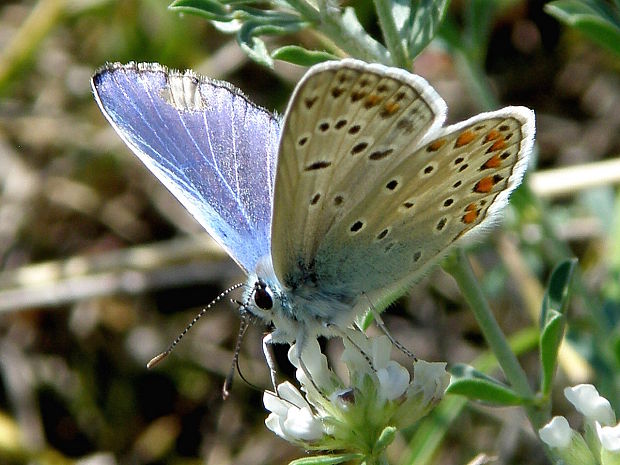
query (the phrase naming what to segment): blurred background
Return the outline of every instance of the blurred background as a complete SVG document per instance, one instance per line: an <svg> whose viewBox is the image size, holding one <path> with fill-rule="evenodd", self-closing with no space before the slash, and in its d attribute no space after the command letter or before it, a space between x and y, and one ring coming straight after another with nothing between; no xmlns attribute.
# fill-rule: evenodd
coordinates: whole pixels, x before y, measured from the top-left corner
<svg viewBox="0 0 620 465"><path fill-rule="evenodd" d="M240 319L233 305L224 300L208 313L164 363L149 371L144 364L168 345L200 309L231 284L246 280L241 271L127 149L102 116L92 96L89 79L104 62L153 61L232 82L263 107L281 112L304 68L277 61L272 71L249 60L231 36L222 34L202 18L172 13L164 0L43 0L0 3L0 464L280 464L304 454L265 429L261 392L237 378L230 398L223 402L220 389L230 366ZM570 316L570 343L563 353L558 379L557 413L571 415L560 388L579 382L594 382L618 409L620 405L618 308L620 265L617 183L620 170L613 159L620 153L620 62L614 55L561 24L543 10L543 1L488 2L493 6L485 48L478 57L483 80L499 103L530 106L537 114L536 170L527 179L528 188L518 190L501 228L468 252L503 329L520 337L522 360L533 382L538 378L535 328L546 279L557 260L579 256L581 272L574 287ZM453 280L439 268L387 311L386 322L399 340L423 360L470 363L485 354L485 343ZM546 463L539 445L520 411L461 403L455 415L432 430L438 435L426 463L465 464L480 452L502 457L498 463ZM432 43L415 61L415 71L428 79L448 103L450 123L485 109L471 85L472 69L440 41ZM260 344L264 327L251 327L243 345L240 366L245 378L262 389L270 386ZM468 1L453 1L447 16L458 32L466 30ZM390 449L395 462L420 444L409 444L421 427L414 425ZM371 33L379 34L370 2L348 2ZM285 39L290 43L317 44L315 36L304 31ZM283 379L292 375L284 346L278 353ZM341 347L325 344L335 364Z"/></svg>

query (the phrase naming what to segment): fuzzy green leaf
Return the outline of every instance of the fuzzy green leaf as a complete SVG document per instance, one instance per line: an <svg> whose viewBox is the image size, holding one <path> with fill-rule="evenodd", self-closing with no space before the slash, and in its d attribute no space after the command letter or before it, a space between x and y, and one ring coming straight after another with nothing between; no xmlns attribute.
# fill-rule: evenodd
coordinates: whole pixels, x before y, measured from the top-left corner
<svg viewBox="0 0 620 465"><path fill-rule="evenodd" d="M308 67L321 62L338 59L338 57L327 52L321 51L309 50L299 46L293 45L287 45L289 46L284 46L275 50L271 53L272 58L292 63L298 65Z"/></svg>
<svg viewBox="0 0 620 465"><path fill-rule="evenodd" d="M409 56L412 58L418 55L431 41L435 36L444 17L450 0L422 0L417 2L417 6L411 15L406 38L408 46Z"/></svg>
<svg viewBox="0 0 620 465"><path fill-rule="evenodd" d="M397 30L401 38L406 42L409 35L411 24L411 18L412 2L409 0L391 0L391 13Z"/></svg>
<svg viewBox="0 0 620 465"><path fill-rule="evenodd" d="M594 0L557 0L549 3L544 7L546 12L562 22L576 29L593 41L620 56L620 12L609 4L605 2Z"/></svg>
<svg viewBox="0 0 620 465"><path fill-rule="evenodd" d="M377 61L386 64L390 63L389 55L385 47L369 35L359 21L353 7L345 7L342 12L340 25L335 23L334 27L340 28L342 26L341 32L343 35L343 40L349 44L337 44L353 56L360 59L368 61ZM329 23L333 18L328 15L323 19ZM363 47L354 46L356 42L363 44Z"/></svg>
<svg viewBox="0 0 620 465"><path fill-rule="evenodd" d="M170 4L168 8L176 12L191 14L204 17L209 20L220 21L230 21L233 19L231 14L232 10L223 5L218 0L176 0Z"/></svg>
<svg viewBox="0 0 620 465"><path fill-rule="evenodd" d="M276 35L296 32L304 27L304 23L290 17L275 17L267 19L255 19L244 22L238 33L237 38L240 47L253 59L259 63L269 67L273 67L273 61L269 52L263 40L257 37L261 35Z"/></svg>
<svg viewBox="0 0 620 465"><path fill-rule="evenodd" d="M360 454L341 454L337 455L326 455L307 457L297 459L289 463L289 465L333 465L341 463L347 461L360 460L364 457Z"/></svg>
<svg viewBox="0 0 620 465"><path fill-rule="evenodd" d="M565 316L554 310L549 310L547 323L542 330L540 337L540 351L542 372L541 389L541 393L546 396L550 393L557 364L557 359L559 348L563 338L566 320Z"/></svg>
<svg viewBox="0 0 620 465"><path fill-rule="evenodd" d="M577 262L576 258L561 262L552 273L542 304L540 326L541 326L540 343L541 371L542 376L541 385L541 393L545 396L549 395L557 364L557 359L559 348L563 338L566 323L565 312L568 300L570 282Z"/></svg>
<svg viewBox="0 0 620 465"><path fill-rule="evenodd" d="M481 401L492 405L501 406L522 405L529 402L507 386L495 379L490 377L468 365L460 364L454 366L450 371L452 376L452 380L446 391L448 393L462 395L471 400Z"/></svg>
<svg viewBox="0 0 620 465"><path fill-rule="evenodd" d="M578 259L566 259L554 268L542 304L540 324L542 330L548 319L547 313L551 309L563 314L565 311L568 300L570 282Z"/></svg>

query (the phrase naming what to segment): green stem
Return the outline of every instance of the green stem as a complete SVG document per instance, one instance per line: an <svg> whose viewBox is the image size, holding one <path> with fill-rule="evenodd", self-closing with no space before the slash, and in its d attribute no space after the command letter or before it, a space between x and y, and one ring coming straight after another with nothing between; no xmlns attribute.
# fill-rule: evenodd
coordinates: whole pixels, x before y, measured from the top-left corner
<svg viewBox="0 0 620 465"><path fill-rule="evenodd" d="M21 65L28 60L37 49L39 45L58 23L61 19L66 7L66 0L39 0L31 10L28 16L8 43L4 48L0 49L0 88L3 88L8 82L10 78Z"/></svg>
<svg viewBox="0 0 620 465"><path fill-rule="evenodd" d="M533 394L528 382L527 377L510 347L490 308L474 275L468 260L463 251L458 249L456 260L448 260L447 271L453 276L470 307L490 347L495 354L508 380L517 393L524 397L531 398Z"/></svg>
<svg viewBox="0 0 620 465"><path fill-rule="evenodd" d="M455 259L446 260L444 267L454 278L471 309L488 343L511 386L518 394L527 399L533 399L534 394L528 382L527 377L516 356L510 347L490 308L474 275L468 260L463 251L459 248ZM549 415L545 412L546 408L540 409L533 406L524 405L528 418L536 430L544 425Z"/></svg>
<svg viewBox="0 0 620 465"><path fill-rule="evenodd" d="M409 440L409 455L403 456L400 465L429 465L437 462L433 461L442 445L448 431L466 406L468 401L464 396L454 395L448 395L441 402L435 410L418 424ZM537 349L539 341L539 332L537 327L528 327L512 335L509 342L512 350L517 354L522 354ZM470 363L481 372L489 374L497 368L497 359L490 351L486 351Z"/></svg>
<svg viewBox="0 0 620 465"><path fill-rule="evenodd" d="M385 0L374 0L375 6L385 42L391 56L392 65L408 70L411 70L411 61L402 41L395 24L391 9L392 2Z"/></svg>
<svg viewBox="0 0 620 465"><path fill-rule="evenodd" d="M487 82L488 78L479 65L468 56L466 51L457 48L454 51L455 62L460 74L466 78L467 84L474 96L474 100L478 103L483 110L487 111L495 109L499 106L499 102L491 90Z"/></svg>

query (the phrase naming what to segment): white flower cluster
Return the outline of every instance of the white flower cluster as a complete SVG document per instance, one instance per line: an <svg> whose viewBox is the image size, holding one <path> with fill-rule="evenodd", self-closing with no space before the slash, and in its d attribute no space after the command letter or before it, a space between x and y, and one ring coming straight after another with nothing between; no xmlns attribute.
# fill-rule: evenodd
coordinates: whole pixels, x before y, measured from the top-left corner
<svg viewBox="0 0 620 465"><path fill-rule="evenodd" d="M345 382L328 367L327 360L316 341L308 341L301 356L306 373L297 357L294 345L289 352L289 359L297 369L296 377L300 384L301 391L288 381L277 386L277 393L264 392L264 405L271 412L266 420L267 427L279 436L310 450L337 450L367 456L379 454L392 441L384 439L397 428L410 425L428 413L441 399L450 379L443 363L414 362L413 382L408 370L390 358L392 344L386 336L367 338L363 333L351 331L344 340L345 349L341 358L348 370L349 381Z"/></svg>
<svg viewBox="0 0 620 465"><path fill-rule="evenodd" d="M581 384L574 387L568 387L563 391L566 397L585 418L583 435L572 429L565 417L559 416L554 417L549 423L539 430L540 437L551 449L554 454L568 465L620 465L620 424L617 424L615 414L608 400L601 396L593 385L587 384Z"/></svg>

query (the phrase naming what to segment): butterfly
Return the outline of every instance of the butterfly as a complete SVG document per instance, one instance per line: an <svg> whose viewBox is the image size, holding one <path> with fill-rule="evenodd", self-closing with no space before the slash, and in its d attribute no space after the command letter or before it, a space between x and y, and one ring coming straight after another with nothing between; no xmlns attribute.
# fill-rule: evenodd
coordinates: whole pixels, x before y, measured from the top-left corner
<svg viewBox="0 0 620 465"><path fill-rule="evenodd" d="M481 114L445 128L446 104L425 79L403 70L346 58L312 66L297 85L282 119L252 103L242 92L230 84L184 72L170 71L159 64L108 64L92 77L93 95L107 119L127 145L248 275L244 309L274 327L265 343L293 343L301 351L308 338L339 335L370 309L380 310L404 293L454 246L471 239L495 223L511 192L521 183L532 149L536 124L532 109L515 106Z"/></svg>

